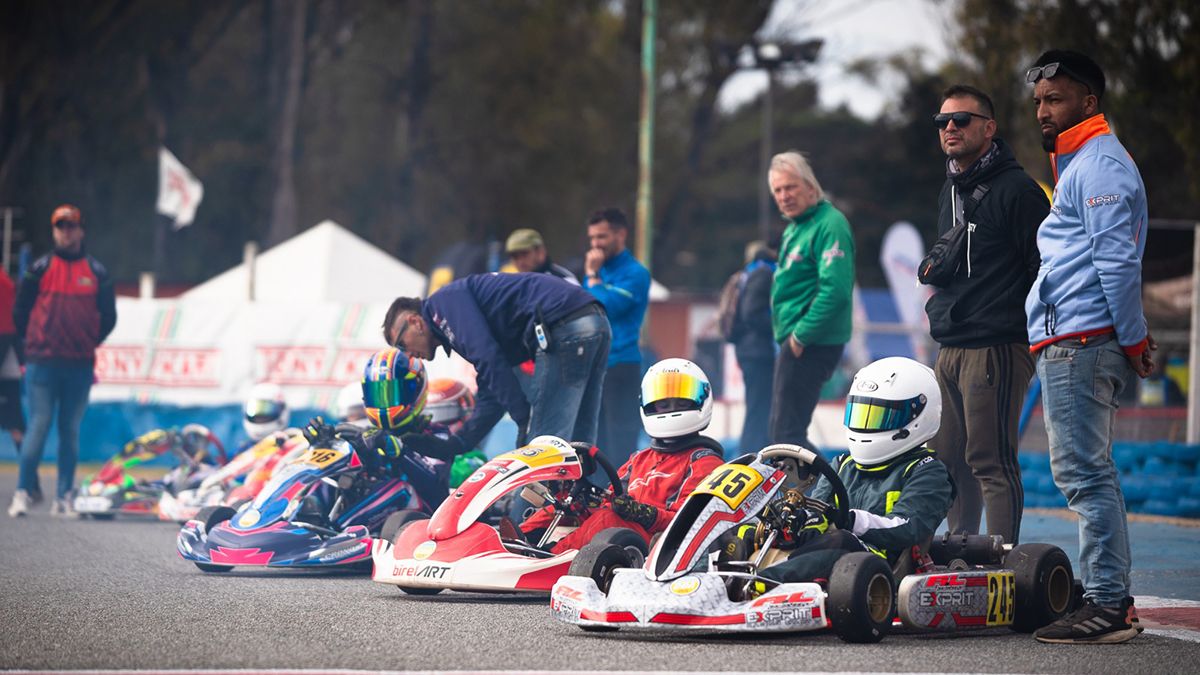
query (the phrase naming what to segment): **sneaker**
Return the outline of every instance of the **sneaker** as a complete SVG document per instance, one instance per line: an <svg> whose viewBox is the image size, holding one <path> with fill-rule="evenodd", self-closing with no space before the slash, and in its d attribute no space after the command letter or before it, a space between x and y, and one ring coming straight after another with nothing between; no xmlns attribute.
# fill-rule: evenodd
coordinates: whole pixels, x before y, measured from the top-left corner
<svg viewBox="0 0 1200 675"><path fill-rule="evenodd" d="M31 497L29 492L19 488L15 493L8 511L9 517L20 517L26 515L32 505Z"/></svg>
<svg viewBox="0 0 1200 675"><path fill-rule="evenodd" d="M51 506L50 514L53 516L68 518L78 517L78 513L74 510L72 502L69 498L57 498Z"/></svg>
<svg viewBox="0 0 1200 675"><path fill-rule="evenodd" d="M1044 643L1121 643L1130 640L1140 632L1140 624L1137 620L1132 598L1127 597L1118 608L1099 607L1090 599L1086 601L1083 607L1055 622L1034 632L1035 639Z"/></svg>

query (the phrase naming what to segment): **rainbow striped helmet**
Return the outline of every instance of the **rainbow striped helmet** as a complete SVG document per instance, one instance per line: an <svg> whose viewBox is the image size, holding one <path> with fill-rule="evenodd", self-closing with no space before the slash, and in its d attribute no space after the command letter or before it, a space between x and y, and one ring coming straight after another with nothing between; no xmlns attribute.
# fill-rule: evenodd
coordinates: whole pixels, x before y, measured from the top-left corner
<svg viewBox="0 0 1200 675"><path fill-rule="evenodd" d="M373 354L364 367L362 385L364 407L368 418L376 427L394 433L402 431L416 420L424 410L427 393L427 377L422 361L409 356L398 348L390 347Z"/></svg>

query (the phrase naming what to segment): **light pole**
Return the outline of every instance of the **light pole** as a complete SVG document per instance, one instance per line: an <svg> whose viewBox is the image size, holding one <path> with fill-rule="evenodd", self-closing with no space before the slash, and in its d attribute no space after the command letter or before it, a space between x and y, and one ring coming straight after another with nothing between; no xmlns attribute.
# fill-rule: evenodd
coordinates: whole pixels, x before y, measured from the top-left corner
<svg viewBox="0 0 1200 675"><path fill-rule="evenodd" d="M785 65L814 62L823 43L819 38L797 43L783 43L771 41L756 42L751 44L754 61L754 67L763 69L767 76L767 87L764 93L762 127L760 138L760 157L761 171L756 178L759 182L759 206L758 210L759 230L759 238L765 242L770 240L771 204L771 196L767 178L770 160L774 152L773 125L773 104L775 72Z"/></svg>

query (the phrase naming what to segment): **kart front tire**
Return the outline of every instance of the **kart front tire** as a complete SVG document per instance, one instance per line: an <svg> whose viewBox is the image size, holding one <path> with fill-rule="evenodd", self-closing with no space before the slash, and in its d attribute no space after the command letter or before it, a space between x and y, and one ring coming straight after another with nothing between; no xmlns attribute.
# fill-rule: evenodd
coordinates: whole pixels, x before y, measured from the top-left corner
<svg viewBox="0 0 1200 675"><path fill-rule="evenodd" d="M895 609L895 594L894 579L889 566L884 558L869 552L854 552L844 556L837 561L830 576L827 609L834 632L844 641L850 643L875 643L881 641L890 630Z"/></svg>
<svg viewBox="0 0 1200 675"><path fill-rule="evenodd" d="M194 519L203 523L204 531L206 533L210 532L215 526L222 522L230 520L236 513L234 509L224 506L209 506L203 508L198 512Z"/></svg>
<svg viewBox="0 0 1200 675"><path fill-rule="evenodd" d="M93 513L89 514L86 514L86 516L90 516L92 519L97 520L106 521L114 519L114 514L110 513Z"/></svg>
<svg viewBox="0 0 1200 675"><path fill-rule="evenodd" d="M601 592L607 594L616 568L632 567L634 562L630 553L624 546L593 541L583 547L572 561L568 574L574 576L589 577L594 581Z"/></svg>
<svg viewBox="0 0 1200 675"><path fill-rule="evenodd" d="M396 511L389 515L380 529L378 538L395 544L396 537L402 529L410 523L419 520L427 519L429 516L422 511L409 509L405 509Z"/></svg>
<svg viewBox="0 0 1200 675"><path fill-rule="evenodd" d="M440 588L422 587L398 586L399 590L404 593L409 595L426 596L436 595L445 589Z"/></svg>
<svg viewBox="0 0 1200 675"><path fill-rule="evenodd" d="M1004 561L1005 566L1014 571L1014 614L1011 629L1017 632L1028 633L1053 622L1065 615L1071 609L1074 590L1074 577L1069 558L1059 547L1048 544L1034 543L1018 545L1009 552Z"/></svg>
<svg viewBox="0 0 1200 675"><path fill-rule="evenodd" d="M231 566L207 564L209 563L194 562L197 568L206 573L229 573L234 568Z"/></svg>
<svg viewBox="0 0 1200 675"><path fill-rule="evenodd" d="M649 550L648 543L636 532L628 528L614 527L605 529L596 534L589 544L604 545L618 545L625 549L630 555L630 567L639 567L648 555Z"/></svg>

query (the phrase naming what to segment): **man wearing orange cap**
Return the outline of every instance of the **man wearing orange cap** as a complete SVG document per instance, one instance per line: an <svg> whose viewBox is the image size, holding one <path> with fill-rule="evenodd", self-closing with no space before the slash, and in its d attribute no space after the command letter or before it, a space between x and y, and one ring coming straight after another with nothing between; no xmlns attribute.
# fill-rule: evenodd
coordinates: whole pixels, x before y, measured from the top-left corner
<svg viewBox="0 0 1200 675"><path fill-rule="evenodd" d="M94 377L95 350L116 325L115 293L107 269L83 250L84 230L79 208L65 204L55 209L51 217L54 250L33 263L21 280L13 314L17 335L24 340L30 419L21 447L18 487L8 512L11 517L22 516L42 498L37 472L50 424L57 411L59 443L57 493L51 509L52 515L73 516L70 499L79 447L79 432Z"/></svg>

